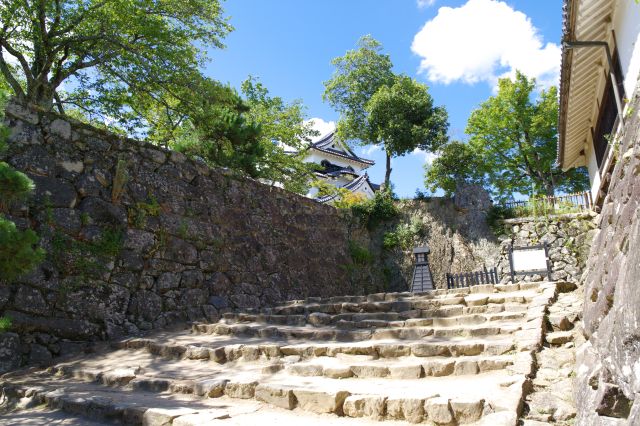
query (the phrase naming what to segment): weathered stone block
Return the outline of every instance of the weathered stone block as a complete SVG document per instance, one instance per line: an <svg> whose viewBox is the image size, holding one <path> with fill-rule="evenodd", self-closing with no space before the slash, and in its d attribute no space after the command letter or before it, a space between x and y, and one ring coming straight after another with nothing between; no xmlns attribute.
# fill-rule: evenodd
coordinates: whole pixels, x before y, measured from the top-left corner
<svg viewBox="0 0 640 426"><path fill-rule="evenodd" d="M14 297L14 304L26 312L38 315L45 315L50 312L51 309L49 305L38 290L27 286L20 286Z"/></svg>
<svg viewBox="0 0 640 426"><path fill-rule="evenodd" d="M438 425L448 425L454 422L454 418L448 398L436 397L435 398L427 399L424 405L424 410L427 414L427 419Z"/></svg>
<svg viewBox="0 0 640 426"><path fill-rule="evenodd" d="M50 208L74 208L77 202L78 196L75 188L70 184L59 179L42 176L29 176L34 181L35 187L33 198L36 203L43 207L47 206Z"/></svg>
<svg viewBox="0 0 640 426"><path fill-rule="evenodd" d="M292 389L288 389L284 388L266 385L258 385L255 390L255 397L256 399L284 409L292 410L296 405L296 399Z"/></svg>
<svg viewBox="0 0 640 426"><path fill-rule="evenodd" d="M2 333L0 336L0 373L4 373L10 371L19 367L21 363L20 348L20 340L18 334L14 333Z"/></svg>
<svg viewBox="0 0 640 426"><path fill-rule="evenodd" d="M456 420L460 424L471 423L479 420L482 415L484 406L484 400L454 398L450 402L450 406Z"/></svg>
<svg viewBox="0 0 640 426"><path fill-rule="evenodd" d="M225 387L224 391L225 395L227 395L232 398L246 399L250 399L254 398L255 394L255 390L259 382L251 381L253 382L228 382Z"/></svg>
<svg viewBox="0 0 640 426"><path fill-rule="evenodd" d="M51 133L52 134L67 140L71 138L71 125L68 121L60 119L56 119L49 124L49 128Z"/></svg>
<svg viewBox="0 0 640 426"><path fill-rule="evenodd" d="M209 380L197 381L194 386L194 394L200 396L206 396L210 398L216 398L221 396L224 394L224 390L229 380L211 379Z"/></svg>
<svg viewBox="0 0 640 426"><path fill-rule="evenodd" d="M317 413L334 413L339 415L343 415L343 404L346 398L350 395L348 391L326 392L311 390L295 389L294 394L297 399L299 407L306 411L309 411Z"/></svg>
<svg viewBox="0 0 640 426"><path fill-rule="evenodd" d="M177 408L150 408L143 413L142 418L142 424L145 426L168 426L173 424L174 419L187 415L197 413L197 410L181 407Z"/></svg>
<svg viewBox="0 0 640 426"><path fill-rule="evenodd" d="M345 399L343 407L344 415L351 417L369 417L380 421L385 415L386 403L386 397L363 395L351 395Z"/></svg>

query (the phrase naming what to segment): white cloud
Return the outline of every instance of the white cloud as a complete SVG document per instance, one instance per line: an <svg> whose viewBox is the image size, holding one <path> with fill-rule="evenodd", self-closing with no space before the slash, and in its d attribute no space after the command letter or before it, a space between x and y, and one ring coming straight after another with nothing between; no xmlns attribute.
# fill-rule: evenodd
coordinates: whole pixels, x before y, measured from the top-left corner
<svg viewBox="0 0 640 426"><path fill-rule="evenodd" d="M434 153L430 152L417 148L415 148L411 153L411 155L419 156L423 157L423 162L426 163L431 163L434 159L438 157L438 155Z"/></svg>
<svg viewBox="0 0 640 426"><path fill-rule="evenodd" d="M417 0L417 3L418 7L423 8L432 6L435 4L436 0Z"/></svg>
<svg viewBox="0 0 640 426"><path fill-rule="evenodd" d="M370 156L377 152L381 151L382 149L380 145L370 145L366 147L361 149L361 155L368 156Z"/></svg>
<svg viewBox="0 0 640 426"><path fill-rule="evenodd" d="M495 86L498 78L514 75L516 69L531 77L535 77L540 85L547 87L558 83L561 50L559 45L552 43L544 44L541 36L527 15L514 9L504 2L495 0L470 0L459 8L441 7L436 17L426 23L415 36L411 47L412 51L421 57L420 72L424 72L430 81L446 84L457 81L473 84L483 81Z"/></svg>
<svg viewBox="0 0 640 426"><path fill-rule="evenodd" d="M304 122L309 124L309 122L313 123L313 129L319 131L319 136L312 138L313 143L314 142L325 136L336 128L336 124L335 121L326 121L321 118L312 118Z"/></svg>

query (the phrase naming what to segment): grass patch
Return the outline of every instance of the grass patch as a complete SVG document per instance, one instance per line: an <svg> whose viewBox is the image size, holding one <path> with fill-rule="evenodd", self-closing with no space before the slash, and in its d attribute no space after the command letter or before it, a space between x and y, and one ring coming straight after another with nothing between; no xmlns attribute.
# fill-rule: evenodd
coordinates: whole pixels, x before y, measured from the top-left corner
<svg viewBox="0 0 640 426"><path fill-rule="evenodd" d="M3 333L9 331L11 327L12 323L12 321L10 317L6 316L2 316L1 318L0 316L0 333Z"/></svg>
<svg viewBox="0 0 640 426"><path fill-rule="evenodd" d="M59 232L55 233L52 239L52 254L54 262L65 276L74 276L81 280L85 280L99 275L107 270L105 264L114 259L119 255L122 249L124 241L124 232L120 229L106 228L95 241L90 241L78 240Z"/></svg>
<svg viewBox="0 0 640 426"><path fill-rule="evenodd" d="M371 264L373 261L373 256L368 249L354 241L349 241L349 250L352 260L354 264L363 266Z"/></svg>

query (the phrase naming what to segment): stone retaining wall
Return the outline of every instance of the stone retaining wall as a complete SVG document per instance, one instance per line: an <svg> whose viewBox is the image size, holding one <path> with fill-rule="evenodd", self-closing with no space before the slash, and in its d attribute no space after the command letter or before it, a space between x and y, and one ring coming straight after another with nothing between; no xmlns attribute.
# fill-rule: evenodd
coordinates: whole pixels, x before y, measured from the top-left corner
<svg viewBox="0 0 640 426"><path fill-rule="evenodd" d="M5 122L11 129L7 162L30 176L37 186L29 205L17 206L8 215L21 227L30 226L38 232L48 257L38 269L11 284L0 282L0 314L11 316L16 334L8 333L0 338L0 373L27 361L45 362L53 356L84 347L86 342L117 338L187 320L203 319L216 320L221 312L235 308L254 308L287 299L360 293L377 289L375 283L353 280L350 241L357 236L367 246L367 233L352 228L335 208L220 170L214 170L179 153L109 134L91 127L16 104L9 105Z"/></svg>
<svg viewBox="0 0 640 426"><path fill-rule="evenodd" d="M610 178L611 182L600 216L599 230L594 240L588 259L585 286L585 298L583 319L587 342L579 348L577 355L577 368L576 398L578 413L577 424L584 425L614 424L619 425L640 425L640 118L638 114L640 107L640 91L636 88L636 94L627 109L630 113L625 119L625 128L620 144L616 149L618 161Z"/></svg>
<svg viewBox="0 0 640 426"><path fill-rule="evenodd" d="M550 248L549 253L552 266L552 279L580 283L584 270L592 239L595 233L597 215L593 212L578 213L537 217L531 217L508 219L503 221L505 234L501 238L501 254L498 264L498 269L503 283L510 281L510 267L508 255L508 249L511 245L518 246L530 246L539 245L546 241ZM539 281L547 278L540 275L523 276L525 281Z"/></svg>

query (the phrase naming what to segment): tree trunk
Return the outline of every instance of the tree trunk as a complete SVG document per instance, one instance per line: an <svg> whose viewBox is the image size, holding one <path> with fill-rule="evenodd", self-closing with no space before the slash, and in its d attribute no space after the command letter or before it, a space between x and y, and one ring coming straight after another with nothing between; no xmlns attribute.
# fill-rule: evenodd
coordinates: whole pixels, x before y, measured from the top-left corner
<svg viewBox="0 0 640 426"><path fill-rule="evenodd" d="M543 180L545 192L546 196L553 197L555 194L555 186L553 180L550 179L544 176Z"/></svg>
<svg viewBox="0 0 640 426"><path fill-rule="evenodd" d="M552 197L555 195L555 191L553 185L551 184L547 184L545 187L545 192L547 196Z"/></svg>
<svg viewBox="0 0 640 426"><path fill-rule="evenodd" d="M384 184L385 188L386 189L390 190L390 175L392 170L391 165L391 156L388 151L387 153L386 151L386 168Z"/></svg>

